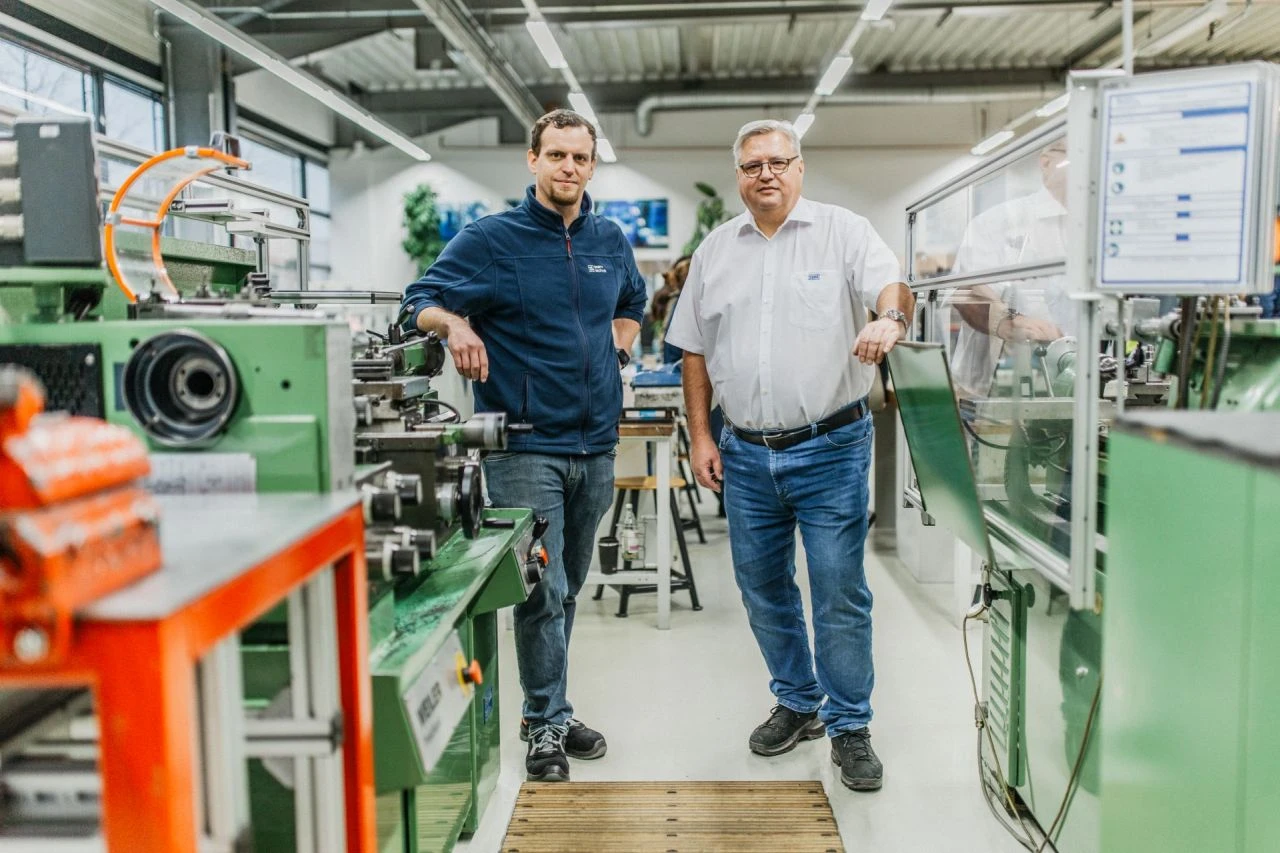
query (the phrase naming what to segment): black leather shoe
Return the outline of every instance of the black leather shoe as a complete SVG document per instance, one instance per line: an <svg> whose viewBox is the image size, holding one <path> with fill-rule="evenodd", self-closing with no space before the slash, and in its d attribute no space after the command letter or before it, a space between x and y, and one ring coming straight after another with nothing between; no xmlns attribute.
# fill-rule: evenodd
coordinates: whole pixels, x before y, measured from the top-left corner
<svg viewBox="0 0 1280 853"><path fill-rule="evenodd" d="M854 731L841 733L832 739L831 759L834 765L840 768L840 780L846 787L856 791L874 791L882 788L883 774L882 765L871 746L869 729L864 727Z"/></svg>
<svg viewBox="0 0 1280 853"><path fill-rule="evenodd" d="M763 756L776 756L790 751L802 740L821 738L825 732L825 725L817 718L817 712L802 714L779 704L771 710L769 718L752 732L749 741L750 751Z"/></svg>

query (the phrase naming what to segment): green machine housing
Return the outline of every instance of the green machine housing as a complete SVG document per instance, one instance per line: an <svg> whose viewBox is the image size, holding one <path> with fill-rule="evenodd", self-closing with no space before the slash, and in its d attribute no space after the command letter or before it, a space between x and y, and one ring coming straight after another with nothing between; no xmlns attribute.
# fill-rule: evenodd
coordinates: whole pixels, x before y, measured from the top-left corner
<svg viewBox="0 0 1280 853"><path fill-rule="evenodd" d="M352 341L346 323L314 313L231 305L218 315L214 305L177 306L161 319L11 323L0 326L0 360L33 368L47 388L51 409L103 417L141 434L153 452L153 489L179 491L208 485L210 478L233 488L271 492L344 490L395 464L356 466L356 419L352 389ZM525 600L538 574L530 572L536 547L534 519L527 510L482 510L466 532L437 512L431 542L408 572L370 574L370 617L381 850L390 851L446 851L461 833L474 830L496 784L499 765L498 636L497 609ZM452 643L482 666L483 680L448 733L447 745L428 763L410 721L406 698L428 667ZM281 606L242 636L246 694L251 713L268 705L290 683L287 609ZM250 761L251 809L255 850L294 851L293 794L256 759ZM466 425L436 429L435 451L445 456L465 452L469 438ZM52 271L5 270L10 282L31 281ZM2 290L10 309L22 310L22 291L16 284ZM63 309L71 286L55 287L50 276L39 290L59 294ZM40 315L29 289L30 317ZM435 501L431 488L421 499Z"/></svg>
<svg viewBox="0 0 1280 853"><path fill-rule="evenodd" d="M1053 834L1054 847L1064 853L1129 853L1280 850L1274 804L1280 796L1280 739L1259 721L1273 717L1278 682L1267 654L1276 646L1280 585L1267 570L1280 566L1280 478L1260 469L1259 459L1277 469L1280 401L1280 322L1234 319L1217 413L1137 409L1101 437L1099 525L1109 545L1098 557L1095 608L1072 609L1065 592L1013 557L994 560L945 359L937 348L905 349L890 355L899 407L927 512L989 559L987 620L984 630L982 713L996 750L979 746L988 776L998 764L1019 811ZM1200 335L1190 359L1190 404L1197 407L1209 363L1207 335ZM1177 357L1166 341L1158 358L1167 370ZM1239 436L1266 436L1241 449ZM1016 827L1017 816L1006 811L1001 818Z"/></svg>

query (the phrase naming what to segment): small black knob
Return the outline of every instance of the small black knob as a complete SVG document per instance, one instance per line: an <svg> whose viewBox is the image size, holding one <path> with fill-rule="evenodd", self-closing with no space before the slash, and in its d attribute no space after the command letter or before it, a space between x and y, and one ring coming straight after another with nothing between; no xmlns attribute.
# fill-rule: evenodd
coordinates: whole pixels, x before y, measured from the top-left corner
<svg viewBox="0 0 1280 853"><path fill-rule="evenodd" d="M536 540L541 539L546 532L549 526L549 521L546 517L540 516L535 516L534 519L532 531L533 538Z"/></svg>

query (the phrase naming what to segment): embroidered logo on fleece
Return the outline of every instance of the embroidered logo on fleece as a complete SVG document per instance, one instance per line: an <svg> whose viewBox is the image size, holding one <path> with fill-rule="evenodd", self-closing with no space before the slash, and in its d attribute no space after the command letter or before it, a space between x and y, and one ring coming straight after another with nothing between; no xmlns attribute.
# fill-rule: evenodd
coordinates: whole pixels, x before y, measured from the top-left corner
<svg viewBox="0 0 1280 853"><path fill-rule="evenodd" d="M813 272L807 274L807 281L811 282L818 281L822 280L822 273Z"/></svg>
<svg viewBox="0 0 1280 853"><path fill-rule="evenodd" d="M600 264L588 264L587 269L587 273L607 273L608 271L604 265Z"/></svg>

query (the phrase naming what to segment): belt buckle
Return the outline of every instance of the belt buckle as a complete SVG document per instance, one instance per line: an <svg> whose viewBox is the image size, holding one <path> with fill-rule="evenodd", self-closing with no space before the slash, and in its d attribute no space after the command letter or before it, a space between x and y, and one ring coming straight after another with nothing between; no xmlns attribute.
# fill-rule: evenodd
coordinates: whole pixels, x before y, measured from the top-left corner
<svg viewBox="0 0 1280 853"><path fill-rule="evenodd" d="M766 448L772 450L777 450L770 443L770 437L776 438L781 436L781 432L771 436L769 433L761 432L761 438Z"/></svg>

